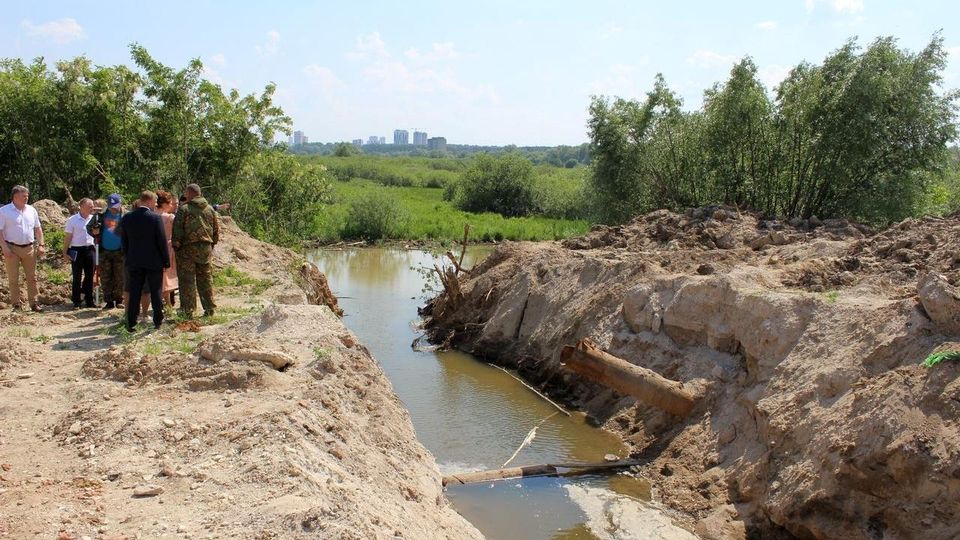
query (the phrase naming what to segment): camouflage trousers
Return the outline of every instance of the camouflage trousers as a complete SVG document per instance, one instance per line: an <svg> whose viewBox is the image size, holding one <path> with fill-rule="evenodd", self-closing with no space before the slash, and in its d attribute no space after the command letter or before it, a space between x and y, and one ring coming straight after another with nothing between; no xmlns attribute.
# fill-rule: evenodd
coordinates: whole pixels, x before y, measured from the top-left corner
<svg viewBox="0 0 960 540"><path fill-rule="evenodd" d="M190 244L176 250L177 270L181 300L180 310L186 317L192 317L196 307L196 298L198 293L205 314L213 314L216 306L213 299L212 272L210 261L212 245L208 244Z"/></svg>
<svg viewBox="0 0 960 540"><path fill-rule="evenodd" d="M99 251L99 260L100 280L101 288L103 292L105 302L122 302L124 290L124 279L125 273L123 253L119 250L113 251L106 250L101 247Z"/></svg>

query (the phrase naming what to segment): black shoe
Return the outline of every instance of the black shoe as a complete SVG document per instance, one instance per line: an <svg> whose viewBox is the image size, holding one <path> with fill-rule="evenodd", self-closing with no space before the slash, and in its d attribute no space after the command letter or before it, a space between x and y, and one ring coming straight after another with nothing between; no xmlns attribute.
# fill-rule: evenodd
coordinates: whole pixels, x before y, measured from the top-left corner
<svg viewBox="0 0 960 540"><path fill-rule="evenodd" d="M115 305L115 301L107 301L103 307L102 309L107 310L114 309Z"/></svg>
<svg viewBox="0 0 960 540"><path fill-rule="evenodd" d="M124 306L123 305L121 302L117 301L115 304L115 308L118 309L123 309Z"/></svg>
<svg viewBox="0 0 960 540"><path fill-rule="evenodd" d="M85 305L86 308L96 308L98 307L94 302L90 301L87 301Z"/></svg>
<svg viewBox="0 0 960 540"><path fill-rule="evenodd" d="M81 309L81 304L79 303L73 303L72 309L74 310L78 310Z"/></svg>
<svg viewBox="0 0 960 540"><path fill-rule="evenodd" d="M127 326L126 328L127 332L132 333L134 333L136 330L134 326Z"/></svg>
<svg viewBox="0 0 960 540"><path fill-rule="evenodd" d="M212 310L208 310L210 311L204 311L204 317L213 317L214 315L214 311Z"/></svg>

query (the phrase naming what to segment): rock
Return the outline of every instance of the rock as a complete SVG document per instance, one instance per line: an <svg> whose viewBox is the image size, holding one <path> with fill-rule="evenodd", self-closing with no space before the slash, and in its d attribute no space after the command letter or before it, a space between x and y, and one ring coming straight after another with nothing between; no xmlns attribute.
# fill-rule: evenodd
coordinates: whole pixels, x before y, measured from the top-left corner
<svg viewBox="0 0 960 540"><path fill-rule="evenodd" d="M737 520L738 515L736 509L733 505L726 505L718 508L709 515L696 523L694 530L699 537L706 540L738 540L747 538L745 524L741 521Z"/></svg>
<svg viewBox="0 0 960 540"><path fill-rule="evenodd" d="M135 497L151 497L159 495L163 493L164 489L160 486L150 484L148 485L141 485L134 488L133 495Z"/></svg>
<svg viewBox="0 0 960 540"><path fill-rule="evenodd" d="M29 372L25 373L24 373L17 375L18 380L19 379L29 379L33 377L35 373Z"/></svg>
<svg viewBox="0 0 960 540"><path fill-rule="evenodd" d="M923 308L940 331L949 335L960 335L960 291L949 283L943 275L931 271L918 282L918 295Z"/></svg>
<svg viewBox="0 0 960 540"><path fill-rule="evenodd" d="M180 476L172 466L164 461L161 466L161 470L159 474L166 477L175 477Z"/></svg>
<svg viewBox="0 0 960 540"><path fill-rule="evenodd" d="M169 418L162 418L161 420L162 424L166 427L171 428L175 426L175 421Z"/></svg>
<svg viewBox="0 0 960 540"><path fill-rule="evenodd" d="M605 454L604 457L604 461L610 462L614 462L619 461L619 457L613 454Z"/></svg>
<svg viewBox="0 0 960 540"><path fill-rule="evenodd" d="M76 421L68 428L68 432L72 435L76 435L80 434L82 430L82 426L80 421Z"/></svg>
<svg viewBox="0 0 960 540"><path fill-rule="evenodd" d="M705 263L700 265L697 269L697 273L701 275L709 275L715 273L715 267L709 263Z"/></svg>
<svg viewBox="0 0 960 540"><path fill-rule="evenodd" d="M737 241L735 237L730 233L726 233L720 237L715 240L716 246L721 249L734 249L737 245Z"/></svg>

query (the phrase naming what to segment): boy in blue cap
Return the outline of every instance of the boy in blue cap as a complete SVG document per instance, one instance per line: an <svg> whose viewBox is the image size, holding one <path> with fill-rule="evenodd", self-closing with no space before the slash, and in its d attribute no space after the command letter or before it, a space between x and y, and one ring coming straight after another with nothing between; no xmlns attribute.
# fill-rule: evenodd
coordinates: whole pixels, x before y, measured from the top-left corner
<svg viewBox="0 0 960 540"><path fill-rule="evenodd" d="M124 285L124 262L118 226L123 215L122 200L120 194L114 193L107 196L107 208L90 221L88 227L89 233L97 239L99 246L99 268L101 287L104 293L105 304L104 309L122 308Z"/></svg>

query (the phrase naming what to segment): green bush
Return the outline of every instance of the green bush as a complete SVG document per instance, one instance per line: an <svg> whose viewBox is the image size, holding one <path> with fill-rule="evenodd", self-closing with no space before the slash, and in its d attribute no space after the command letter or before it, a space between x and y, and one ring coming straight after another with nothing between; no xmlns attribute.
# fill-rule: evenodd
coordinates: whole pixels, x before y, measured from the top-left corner
<svg viewBox="0 0 960 540"><path fill-rule="evenodd" d="M65 236L64 231L60 228L50 228L44 230L44 243L46 244L47 248L50 253L59 253L63 251Z"/></svg>
<svg viewBox="0 0 960 540"><path fill-rule="evenodd" d="M507 217L524 216L534 213L538 210L534 190L534 170L530 161L516 153L499 156L483 154L478 156L462 177L456 199L457 206L463 210L474 212L495 212Z"/></svg>
<svg viewBox="0 0 960 540"><path fill-rule="evenodd" d="M350 203L345 224L341 236L345 239L363 239L371 241L398 237L403 231L406 220L406 215L396 198L384 189L375 189L364 192L361 196Z"/></svg>

